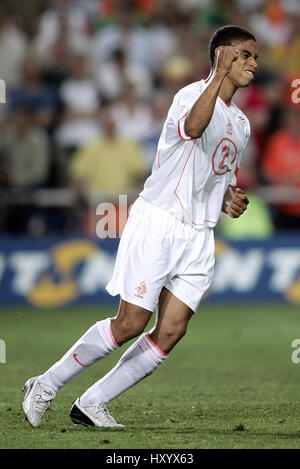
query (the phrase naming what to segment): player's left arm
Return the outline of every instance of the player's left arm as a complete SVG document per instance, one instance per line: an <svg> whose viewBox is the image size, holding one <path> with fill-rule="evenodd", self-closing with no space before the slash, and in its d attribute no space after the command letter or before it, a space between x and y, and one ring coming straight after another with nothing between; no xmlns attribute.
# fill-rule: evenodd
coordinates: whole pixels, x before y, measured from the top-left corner
<svg viewBox="0 0 300 469"><path fill-rule="evenodd" d="M238 218L244 213L247 208L249 201L245 193L242 189L238 188L233 188L232 186L228 186L228 188L224 196L222 208L223 212L228 214L231 218Z"/></svg>

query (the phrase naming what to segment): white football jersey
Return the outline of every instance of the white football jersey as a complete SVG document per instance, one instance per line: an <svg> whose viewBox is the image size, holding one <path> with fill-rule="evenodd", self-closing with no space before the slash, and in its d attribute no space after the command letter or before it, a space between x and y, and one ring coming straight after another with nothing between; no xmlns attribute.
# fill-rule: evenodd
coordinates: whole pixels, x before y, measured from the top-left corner
<svg viewBox="0 0 300 469"><path fill-rule="evenodd" d="M151 174L146 181L143 190L140 194L145 200L173 214L180 220L190 224L199 229L206 227L214 227L219 219L223 202L224 195L229 185L236 186L236 178L240 164L241 156L250 136L250 127L248 119L232 101L230 107L218 96L211 121L200 138L193 139L186 135L184 129L184 122L194 103L205 89L207 85L203 79L185 87L176 94L165 121L159 141L156 155Z"/></svg>

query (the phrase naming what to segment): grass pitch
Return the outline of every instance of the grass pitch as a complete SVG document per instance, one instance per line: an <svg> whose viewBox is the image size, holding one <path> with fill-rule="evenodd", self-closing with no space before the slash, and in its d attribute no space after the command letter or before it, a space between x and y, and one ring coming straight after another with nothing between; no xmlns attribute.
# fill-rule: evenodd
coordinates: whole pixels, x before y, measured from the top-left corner
<svg viewBox="0 0 300 469"><path fill-rule="evenodd" d="M185 449L218 448L300 448L300 364L294 364L291 359L293 339L300 338L300 311L298 306L261 305L202 305L196 316L192 318L187 334L155 373L110 403L109 408L115 419L127 427L121 431L74 426L69 418L69 410L72 403L84 390L101 377L113 366L124 351L126 346L110 355L106 360L100 361L62 389L46 414L42 426L38 429L32 429L24 419L21 407L23 396L21 389L27 379L43 372L65 352L95 321L115 313L113 308L84 308L71 310L39 312L27 309L21 310L8 309L0 311L0 338L6 341L6 364L0 364L0 448L82 448L105 449L176 448Z"/></svg>

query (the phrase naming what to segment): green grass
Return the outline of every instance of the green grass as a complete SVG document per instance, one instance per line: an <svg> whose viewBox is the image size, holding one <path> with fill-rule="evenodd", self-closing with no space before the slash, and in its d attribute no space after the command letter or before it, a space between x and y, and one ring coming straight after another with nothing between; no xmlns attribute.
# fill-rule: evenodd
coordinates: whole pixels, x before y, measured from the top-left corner
<svg viewBox="0 0 300 469"><path fill-rule="evenodd" d="M43 372L66 351L85 330L97 320L115 313L109 308L93 308L39 312L26 309L22 311L10 309L0 311L0 337L6 341L7 364L0 364L0 448L90 448L101 449L152 448L185 448L189 449L210 448L300 448L300 366L291 362L291 341L300 337L300 315L299 306L261 305L250 305L202 306L190 323L188 333L154 374L120 396L109 404L110 411L117 421L125 424L126 428L121 431L81 427L73 425L68 415L73 400L82 394L84 390L106 373L116 362L125 348L114 352L111 356L90 368L61 390L44 419L42 426L38 429L33 429L24 421L21 405L23 397L21 389L26 379Z"/></svg>

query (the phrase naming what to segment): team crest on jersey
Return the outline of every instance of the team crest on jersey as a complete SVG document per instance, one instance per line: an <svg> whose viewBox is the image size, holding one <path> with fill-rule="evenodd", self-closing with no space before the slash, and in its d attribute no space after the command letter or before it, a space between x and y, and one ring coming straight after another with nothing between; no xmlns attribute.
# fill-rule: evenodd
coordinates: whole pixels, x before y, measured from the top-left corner
<svg viewBox="0 0 300 469"><path fill-rule="evenodd" d="M142 281L136 289L135 289L137 293L133 296L135 296L142 299L144 298L144 294L147 292L147 288L145 282L146 281Z"/></svg>
<svg viewBox="0 0 300 469"><path fill-rule="evenodd" d="M232 125L230 121L228 121L228 123L226 125L226 130L227 134L232 135Z"/></svg>

